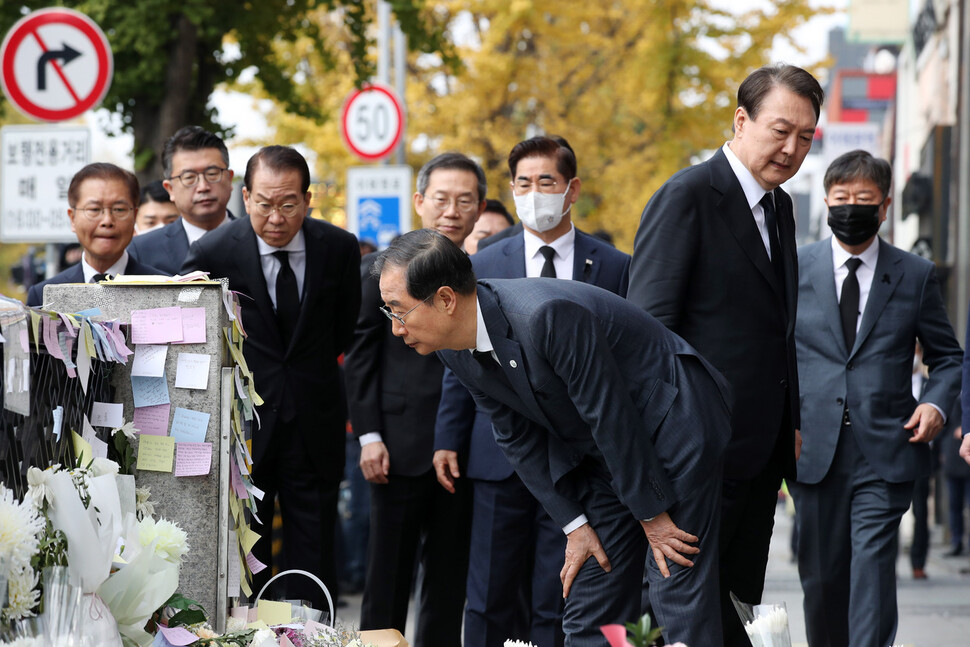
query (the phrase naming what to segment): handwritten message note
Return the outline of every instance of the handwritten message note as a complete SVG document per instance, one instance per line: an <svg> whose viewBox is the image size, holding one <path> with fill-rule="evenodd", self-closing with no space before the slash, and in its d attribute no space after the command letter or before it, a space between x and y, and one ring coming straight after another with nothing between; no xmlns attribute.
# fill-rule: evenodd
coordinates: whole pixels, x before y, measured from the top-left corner
<svg viewBox="0 0 970 647"><path fill-rule="evenodd" d="M140 435L137 456L137 469L162 472L172 472L175 443L173 438L165 436Z"/></svg>
<svg viewBox="0 0 970 647"><path fill-rule="evenodd" d="M171 437L177 442L201 443L204 442L210 416L209 413L203 412L177 407L173 418L171 430Z"/></svg>
<svg viewBox="0 0 970 647"><path fill-rule="evenodd" d="M171 404L162 404L160 405L150 406L135 408L133 416L133 425L139 430L141 434L161 436L167 436L170 408Z"/></svg>
<svg viewBox="0 0 970 647"><path fill-rule="evenodd" d="M168 346L164 344L143 344L135 346L135 351L131 373L132 376L156 377L162 377L164 373L166 357L167 357Z"/></svg>
<svg viewBox="0 0 970 647"><path fill-rule="evenodd" d="M176 444L175 477L202 476L209 474L211 465L212 449L212 443L199 443L181 442Z"/></svg>
<svg viewBox="0 0 970 647"><path fill-rule="evenodd" d="M161 377L154 377L132 376L131 380L134 405L136 408L141 407L153 406L170 403L169 394L167 384L167 379L164 375Z"/></svg>
<svg viewBox="0 0 970 647"><path fill-rule="evenodd" d="M181 314L182 326L182 340L174 343L185 344L192 344L205 343L206 339L206 325L205 308L182 308Z"/></svg>
<svg viewBox="0 0 970 647"><path fill-rule="evenodd" d="M173 307L131 311L131 341L135 344L160 344L181 341L182 335L181 308Z"/></svg>
<svg viewBox="0 0 970 647"><path fill-rule="evenodd" d="M158 629L164 636L168 643L175 647L183 647L199 640L198 636L192 633L183 627L175 627L171 628L165 627L159 625Z"/></svg>
<svg viewBox="0 0 970 647"><path fill-rule="evenodd" d="M123 413L123 404L117 403L94 402L92 406L91 423L93 426L97 426L113 428L119 428L124 424Z"/></svg>
<svg viewBox="0 0 970 647"><path fill-rule="evenodd" d="M266 568L266 565L261 562L251 552L246 555L246 563L249 567L250 572L255 575L257 574Z"/></svg>
<svg viewBox="0 0 970 647"><path fill-rule="evenodd" d="M209 370L211 356L207 354L183 353L179 353L177 363L177 368L175 388L200 389L207 389Z"/></svg>

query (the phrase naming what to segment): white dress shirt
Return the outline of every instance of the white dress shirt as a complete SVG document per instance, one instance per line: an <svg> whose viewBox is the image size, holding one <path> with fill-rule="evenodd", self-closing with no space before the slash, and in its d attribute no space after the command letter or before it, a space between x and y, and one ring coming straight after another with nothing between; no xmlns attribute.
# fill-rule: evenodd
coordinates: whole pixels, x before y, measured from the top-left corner
<svg viewBox="0 0 970 647"><path fill-rule="evenodd" d="M110 274L114 276L124 274L125 270L127 266L129 257L127 251L124 251L119 260L114 263L104 274ZM81 264L85 283L90 283L94 276L101 273L87 263L85 250L82 255Z"/></svg>
<svg viewBox="0 0 970 647"><path fill-rule="evenodd" d="M531 278L540 277L546 258L538 251L542 246L549 246L555 250L553 261L556 272L556 278L573 279L573 259L575 236L575 229L572 225L566 233L550 243L545 242L534 234L523 228L526 277Z"/></svg>
<svg viewBox="0 0 970 647"><path fill-rule="evenodd" d="M285 251L289 253L288 260L296 278L298 293L302 299L305 275L306 261L305 238L301 228L289 243L282 247L273 247L257 236L257 243L262 268L270 298L275 311L276 307L276 279L282 264L273 254L278 251Z"/></svg>
<svg viewBox="0 0 970 647"><path fill-rule="evenodd" d="M757 182L751 173L738 158L726 142L722 149L733 171L740 183L750 208L770 261L771 257L770 242L763 209L760 203L766 192Z"/></svg>
<svg viewBox="0 0 970 647"><path fill-rule="evenodd" d="M182 224L186 234L189 246L190 246L210 231L194 225L184 218L182 218ZM216 228L226 225L230 221L227 213L222 222Z"/></svg>

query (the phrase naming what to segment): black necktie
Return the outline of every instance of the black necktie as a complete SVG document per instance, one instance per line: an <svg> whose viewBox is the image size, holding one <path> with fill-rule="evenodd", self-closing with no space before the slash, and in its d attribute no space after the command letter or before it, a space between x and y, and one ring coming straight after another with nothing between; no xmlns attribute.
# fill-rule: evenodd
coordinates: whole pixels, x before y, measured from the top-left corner
<svg viewBox="0 0 970 647"><path fill-rule="evenodd" d="M760 202L764 212L766 228L768 233L771 262L777 278L781 287L784 291L784 269L778 234L778 221L774 206L772 193L768 192L763 197Z"/></svg>
<svg viewBox="0 0 970 647"><path fill-rule="evenodd" d="M472 352L474 359L480 363L485 370L492 370L498 367L497 363L494 359L491 352L485 352L474 350Z"/></svg>
<svg viewBox="0 0 970 647"><path fill-rule="evenodd" d="M98 283L102 281L113 279L113 275L105 273L96 273L92 278L90 282L93 283Z"/></svg>
<svg viewBox="0 0 970 647"><path fill-rule="evenodd" d="M856 337L856 328L859 314L860 288L856 272L862 261L858 258L850 258L844 263L848 269L848 274L843 282L840 303L840 312L843 331L847 350L851 353Z"/></svg>
<svg viewBox="0 0 970 647"><path fill-rule="evenodd" d="M278 251L272 253L279 261L281 265L276 280L276 309L278 322L284 341L288 343L294 333L300 310L300 299L295 275L289 263L288 252L284 251Z"/></svg>
<svg viewBox="0 0 970 647"><path fill-rule="evenodd" d="M539 251L545 259L545 261L541 270L540 277L551 278L556 278L557 276L553 260L556 251L550 246L541 246Z"/></svg>

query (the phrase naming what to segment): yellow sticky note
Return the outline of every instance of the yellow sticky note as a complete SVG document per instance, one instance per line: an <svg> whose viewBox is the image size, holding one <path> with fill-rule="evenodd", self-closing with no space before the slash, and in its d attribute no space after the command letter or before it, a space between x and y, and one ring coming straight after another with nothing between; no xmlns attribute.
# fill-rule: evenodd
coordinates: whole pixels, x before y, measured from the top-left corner
<svg viewBox="0 0 970 647"><path fill-rule="evenodd" d="M158 436L142 434L139 438L139 444L137 454L137 469L162 472L172 472L175 446L174 438L167 436Z"/></svg>
<svg viewBox="0 0 970 647"><path fill-rule="evenodd" d="M86 465L92 460L94 456L91 444L75 431L71 430L76 458L77 457L81 465Z"/></svg>
<svg viewBox="0 0 970 647"><path fill-rule="evenodd" d="M258 621L262 621L269 625L274 625L287 624L292 618L292 607L290 602L280 602L264 600L259 600L257 604L257 615Z"/></svg>
<svg viewBox="0 0 970 647"><path fill-rule="evenodd" d="M259 534L252 530L251 526L245 525L237 529L237 533L239 540L240 547L242 548L242 553L247 554L251 551L256 542L261 538Z"/></svg>
<svg viewBox="0 0 970 647"><path fill-rule="evenodd" d="M82 324L82 337L84 346L88 356L92 358L96 358L97 354L93 337L93 334L88 325Z"/></svg>
<svg viewBox="0 0 970 647"><path fill-rule="evenodd" d="M269 629L269 628L266 622L262 620L258 620L248 624L246 629L253 629L257 630L264 629Z"/></svg>
<svg viewBox="0 0 970 647"><path fill-rule="evenodd" d="M40 326L41 316L36 312L30 311L32 331L33 331L33 336L35 343L36 352L40 353L40 343L41 339L40 330Z"/></svg>

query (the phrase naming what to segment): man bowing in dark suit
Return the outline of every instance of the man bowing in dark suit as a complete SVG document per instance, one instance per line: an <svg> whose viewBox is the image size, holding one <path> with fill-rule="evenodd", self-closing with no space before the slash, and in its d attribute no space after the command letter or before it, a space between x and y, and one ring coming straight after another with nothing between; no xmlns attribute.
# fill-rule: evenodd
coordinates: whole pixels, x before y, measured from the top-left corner
<svg viewBox="0 0 970 647"><path fill-rule="evenodd" d="M68 189L68 214L72 228L83 250L81 261L51 278L31 286L28 292L27 306L42 306L44 286L50 284L98 282L110 276L122 274L151 275L163 274L160 270L140 263L129 256L125 250L134 235L134 214L140 193L137 178L130 172L109 163L92 163L84 167L73 176Z"/></svg>
<svg viewBox="0 0 970 647"><path fill-rule="evenodd" d="M807 636L812 647L893 644L897 625L895 565L898 551L898 525L913 500L914 480L930 475L929 443L939 432L960 391L962 351L949 323L932 262L903 251L879 239L877 232L890 204L891 168L889 163L858 149L834 159L823 178L833 237L799 249L799 306L795 333L801 382L803 447L798 466L798 482L792 486L799 526L798 563L803 588ZM912 352L918 339L929 374L918 402L912 395Z"/></svg>
<svg viewBox="0 0 970 647"><path fill-rule="evenodd" d="M717 540L719 479L710 476L719 472L722 453L730 433L726 385L714 369L683 341L637 307L603 289L577 282L542 279L483 280L477 284L469 258L448 239L428 229L402 235L380 256L372 271L380 276L381 295L395 335L423 356L436 351L491 417L497 442L529 489L561 529L581 516L585 521L569 533L561 575L566 606L563 620L567 647L603 646L602 624L628 621L640 616L640 591L648 542L654 558L649 562L653 608L668 641L685 641L695 647L721 645L717 595Z"/></svg>
<svg viewBox="0 0 970 647"><path fill-rule="evenodd" d="M165 176L163 184L178 209L180 218L171 224L133 239L128 251L134 258L162 269L163 273L176 274L187 255L192 243L233 218L226 208L231 195L233 172L229 167L228 151L223 141L217 136L197 126L185 126L166 141L161 157Z"/></svg>
<svg viewBox="0 0 970 647"><path fill-rule="evenodd" d="M243 324L248 334L243 351L264 404L258 410L260 425L253 433L254 483L266 492L256 511L263 525L253 554L262 562L270 565L274 502L278 495L282 516L283 561L278 570L297 568L316 574L335 593L337 584L334 545L338 490L344 467L346 412L339 381L337 358L349 344L360 305L359 247L354 236L321 220L308 218L310 173L305 159L293 148L270 145L259 150L247 163L243 194L249 216L232 222L194 243L181 271L205 270L215 278L228 277L230 288L247 296L241 299ZM322 603L320 588L302 577L287 583L287 596ZM267 569L257 576L257 588L271 570Z"/></svg>
<svg viewBox="0 0 970 647"><path fill-rule="evenodd" d="M761 600L778 489L783 477L794 477L797 446L798 390L794 341L797 275L792 199L778 187L796 173L811 147L824 92L811 74L794 66L782 65L757 69L739 86L733 138L709 160L674 174L646 204L635 240L628 297L692 345L721 372L733 388L732 439L725 456L721 542L722 615L726 646L750 644L727 594L732 591L744 602L756 604Z"/></svg>
<svg viewBox="0 0 970 647"><path fill-rule="evenodd" d="M483 411L476 411L471 396L451 371L446 370L436 426L434 463L440 483L450 491L462 473L472 481L473 513L463 647L501 647L507 638L517 638L550 647L562 644L562 594L558 576L567 533L583 523L579 518L565 528L557 527L513 470L493 438L491 421ZM575 153L564 138L539 136L521 142L512 148L508 160L515 205L525 230L498 242L472 257L475 274L481 278L551 277L586 282L626 296L630 256L572 226L571 213L581 190ZM518 619L522 589L528 593L529 603L523 620Z"/></svg>

